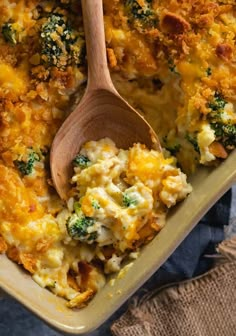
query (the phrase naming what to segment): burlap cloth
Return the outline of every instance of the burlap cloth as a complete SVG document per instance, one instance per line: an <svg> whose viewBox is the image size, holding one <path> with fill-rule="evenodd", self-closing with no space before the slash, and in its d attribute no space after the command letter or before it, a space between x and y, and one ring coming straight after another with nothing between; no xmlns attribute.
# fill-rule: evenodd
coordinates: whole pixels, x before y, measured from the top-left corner
<svg viewBox="0 0 236 336"><path fill-rule="evenodd" d="M122 317L112 325L111 329L113 334L117 336L212 336L236 336L236 238L221 243L218 249L222 256L221 261L218 265L207 273L195 279L170 286L147 295L141 300L133 303Z"/></svg>

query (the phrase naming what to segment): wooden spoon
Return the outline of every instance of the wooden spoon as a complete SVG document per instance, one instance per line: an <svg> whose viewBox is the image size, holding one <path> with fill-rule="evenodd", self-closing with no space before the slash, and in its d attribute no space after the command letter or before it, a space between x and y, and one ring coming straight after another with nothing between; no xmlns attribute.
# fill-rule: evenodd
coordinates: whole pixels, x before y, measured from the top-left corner
<svg viewBox="0 0 236 336"><path fill-rule="evenodd" d="M86 91L81 101L77 107L69 116L65 121L57 133L52 145L50 157L51 172L55 188L62 199L66 200L68 191L70 187L69 182L72 176L72 161L84 143L91 140L98 140L105 137L111 138L119 148L127 149L135 143L139 142L144 144L149 148L161 149L157 136L151 127L125 100L120 97L111 80L107 62L105 40L103 15L102 0L82 0L83 17L86 41L88 68L88 82Z"/></svg>

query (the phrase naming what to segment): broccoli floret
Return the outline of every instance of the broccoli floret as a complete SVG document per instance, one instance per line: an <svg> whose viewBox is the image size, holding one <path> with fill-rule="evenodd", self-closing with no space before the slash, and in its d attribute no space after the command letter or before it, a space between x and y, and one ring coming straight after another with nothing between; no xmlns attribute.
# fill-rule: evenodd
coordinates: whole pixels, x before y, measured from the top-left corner
<svg viewBox="0 0 236 336"><path fill-rule="evenodd" d="M94 199L92 201L92 206L95 210L99 210L101 207L98 201Z"/></svg>
<svg viewBox="0 0 236 336"><path fill-rule="evenodd" d="M38 154L33 151L29 153L27 160L14 160L14 163L16 167L23 176L28 175L30 175L33 171L34 165L36 161L40 161L40 158Z"/></svg>
<svg viewBox="0 0 236 336"><path fill-rule="evenodd" d="M85 156L81 154L80 154L76 155L76 156L73 161L73 165L76 167L80 167L82 169L87 168L91 162L88 157Z"/></svg>
<svg viewBox="0 0 236 336"><path fill-rule="evenodd" d="M178 75L179 75L178 70L177 72L176 66L173 60L174 59L169 59L168 62L168 66L170 71L175 74Z"/></svg>
<svg viewBox="0 0 236 336"><path fill-rule="evenodd" d="M219 115L223 111L225 106L227 103L221 93L217 92L216 91L213 99L208 105L208 106L212 111L212 115Z"/></svg>
<svg viewBox="0 0 236 336"><path fill-rule="evenodd" d="M214 130L216 138L221 141L224 146L231 149L236 147L236 125L230 124L225 124L218 122L214 122L210 124L212 129Z"/></svg>
<svg viewBox="0 0 236 336"><path fill-rule="evenodd" d="M214 130L215 135L217 138L221 138L222 137L224 132L223 131L223 127L222 129L223 124L217 123L212 123L210 124L212 129Z"/></svg>
<svg viewBox="0 0 236 336"><path fill-rule="evenodd" d="M92 243L96 240L97 236L97 232L95 231L90 233L88 232L88 228L94 225L95 221L94 218L88 217L84 215L82 211L72 214L68 219L66 223L66 225L68 233L73 239L78 240L82 242Z"/></svg>
<svg viewBox="0 0 236 336"><path fill-rule="evenodd" d="M122 200L123 206L128 207L132 207L136 206L138 202L126 193L123 193L123 197Z"/></svg>
<svg viewBox="0 0 236 336"><path fill-rule="evenodd" d="M139 1L135 0L125 0L125 8L130 19L129 21L132 23L138 23L138 26L145 28L155 27L158 23L158 20L151 6L152 1L148 0L144 1L144 5L140 5Z"/></svg>
<svg viewBox="0 0 236 336"><path fill-rule="evenodd" d="M231 124L226 124L228 125L223 125L222 128L224 132L224 133L226 136L234 138L236 142L236 125L234 124L235 125Z"/></svg>
<svg viewBox="0 0 236 336"><path fill-rule="evenodd" d="M176 155L180 150L181 146L180 144L176 144L172 146L167 146L166 148L172 155Z"/></svg>
<svg viewBox="0 0 236 336"><path fill-rule="evenodd" d="M62 16L58 14L52 14L48 19L46 23L42 27L41 33L42 43L42 54L45 61L51 65L59 66L66 65L66 61L67 51L69 44L74 42L74 39L71 38L71 33L70 29Z"/></svg>
<svg viewBox="0 0 236 336"><path fill-rule="evenodd" d="M208 77L212 75L212 70L209 66L206 70L206 73Z"/></svg>
<svg viewBox="0 0 236 336"><path fill-rule="evenodd" d="M227 121L227 125L222 118L223 113L225 106L227 102L222 95L218 92L216 92L214 96L214 100L207 106L213 110L209 113L208 118L211 127L214 131L216 138L216 140L222 142L223 146L229 149L231 149L235 148L236 144L236 126L232 121L228 120Z"/></svg>
<svg viewBox="0 0 236 336"><path fill-rule="evenodd" d="M188 133L187 132L186 137L187 141L192 144L192 145L194 149L197 153L200 153L199 144L198 146L197 137L196 135L191 135Z"/></svg>
<svg viewBox="0 0 236 336"><path fill-rule="evenodd" d="M42 58L44 62L51 66L54 66L62 68L69 64L73 62L77 65L83 65L85 56L85 43L84 38L74 31L69 23L65 17L59 14L52 14L43 25L41 31Z"/></svg>
<svg viewBox="0 0 236 336"><path fill-rule="evenodd" d="M8 42L12 44L17 44L16 34L16 30L13 28L11 23L5 23L2 27L2 34L6 42Z"/></svg>

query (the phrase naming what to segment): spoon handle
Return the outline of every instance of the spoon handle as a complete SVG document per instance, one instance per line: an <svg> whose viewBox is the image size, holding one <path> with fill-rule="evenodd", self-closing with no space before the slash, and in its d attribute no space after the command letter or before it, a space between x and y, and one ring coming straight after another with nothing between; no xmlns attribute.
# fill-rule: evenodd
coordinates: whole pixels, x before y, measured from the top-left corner
<svg viewBox="0 0 236 336"><path fill-rule="evenodd" d="M111 80L107 62L106 49L104 28L103 11L103 7L102 0L82 0L83 19L84 25L86 44L88 67L88 81L87 90L95 89L107 89L113 92L113 84Z"/></svg>

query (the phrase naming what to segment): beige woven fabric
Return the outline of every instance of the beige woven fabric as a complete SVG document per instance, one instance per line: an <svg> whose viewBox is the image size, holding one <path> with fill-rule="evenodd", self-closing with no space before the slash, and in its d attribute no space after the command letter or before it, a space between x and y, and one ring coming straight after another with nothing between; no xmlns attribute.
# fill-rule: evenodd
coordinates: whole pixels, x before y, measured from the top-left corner
<svg viewBox="0 0 236 336"><path fill-rule="evenodd" d="M181 283L150 295L145 299L135 304L117 321L113 325L111 329L115 336L215 336L236 336L236 260L221 264L210 271L206 274L190 281ZM229 253L232 258L232 253L229 252L229 245L233 245L228 243L221 247L221 251L225 256ZM224 252L226 246L227 253ZM234 241L233 248L236 246Z"/></svg>

